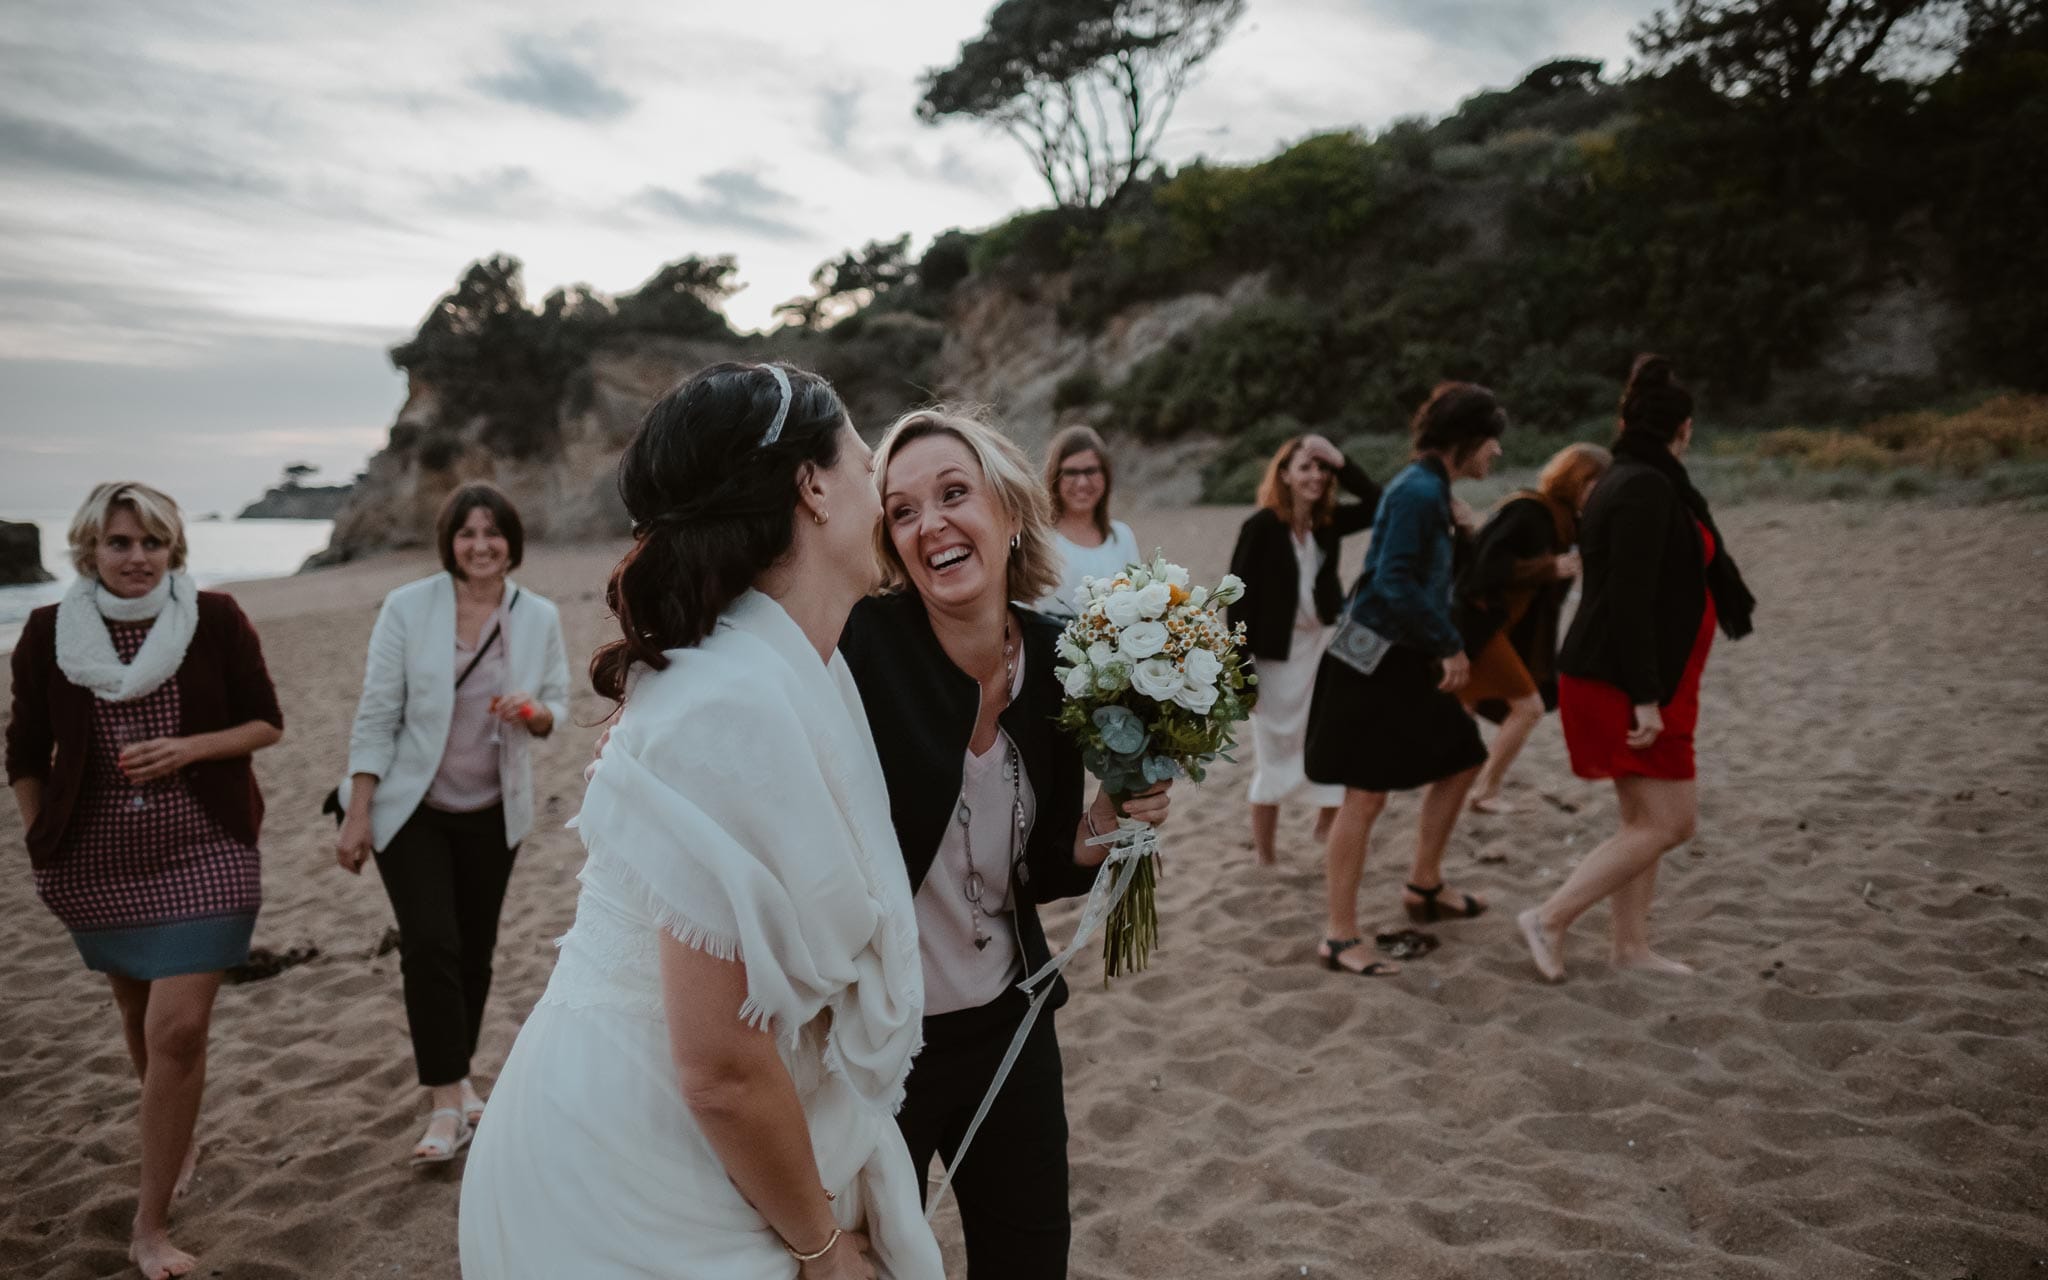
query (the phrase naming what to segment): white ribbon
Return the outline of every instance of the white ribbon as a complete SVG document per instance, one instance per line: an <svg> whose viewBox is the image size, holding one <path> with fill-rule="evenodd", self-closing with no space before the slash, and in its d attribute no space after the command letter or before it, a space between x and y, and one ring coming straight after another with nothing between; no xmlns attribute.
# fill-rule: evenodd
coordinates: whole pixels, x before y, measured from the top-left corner
<svg viewBox="0 0 2048 1280"><path fill-rule="evenodd" d="M927 1222L932 1219L966 1153L1019 1056L1040 1012L1055 986L1052 979L1064 971L1125 896L1143 858L1158 853L1159 841L1153 824L1120 817L1117 829L1086 841L1088 846L1108 846L1108 852L1085 902L1068 946L1034 973L1021 980L1018 987L1028 993L1038 987L986 1093L952 1158L947 1163L940 1183L927 1202Z"/></svg>

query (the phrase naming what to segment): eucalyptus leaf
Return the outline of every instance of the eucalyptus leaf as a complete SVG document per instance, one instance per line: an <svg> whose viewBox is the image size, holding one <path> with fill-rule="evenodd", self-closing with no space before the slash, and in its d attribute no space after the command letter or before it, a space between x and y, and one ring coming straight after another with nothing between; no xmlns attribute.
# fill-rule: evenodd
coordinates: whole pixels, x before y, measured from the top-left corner
<svg viewBox="0 0 2048 1280"><path fill-rule="evenodd" d="M1144 749L1147 737L1144 724L1137 715L1127 708L1117 705L1098 707L1093 713L1092 719L1101 733L1104 747L1120 755L1134 755Z"/></svg>

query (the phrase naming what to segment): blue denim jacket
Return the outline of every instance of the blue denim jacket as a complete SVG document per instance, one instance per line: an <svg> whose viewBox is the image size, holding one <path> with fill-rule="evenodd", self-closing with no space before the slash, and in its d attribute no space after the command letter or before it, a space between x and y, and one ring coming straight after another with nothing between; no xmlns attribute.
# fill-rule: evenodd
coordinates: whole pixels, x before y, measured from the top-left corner
<svg viewBox="0 0 2048 1280"><path fill-rule="evenodd" d="M1440 461L1430 456L1410 463L1387 484L1378 506L1367 556L1349 606L1352 617L1387 639L1416 648L1433 657L1447 658L1463 650L1462 637L1453 620L1453 530L1449 476Z"/></svg>

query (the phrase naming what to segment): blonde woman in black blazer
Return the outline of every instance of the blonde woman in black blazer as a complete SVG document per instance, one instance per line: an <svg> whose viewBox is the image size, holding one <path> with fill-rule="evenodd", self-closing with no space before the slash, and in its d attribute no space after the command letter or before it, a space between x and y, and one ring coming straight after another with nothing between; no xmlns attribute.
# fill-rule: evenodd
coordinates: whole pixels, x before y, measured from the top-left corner
<svg viewBox="0 0 2048 1280"><path fill-rule="evenodd" d="M1258 491L1259 509L1243 522L1230 567L1246 584L1245 596L1227 612L1231 622L1244 622L1259 678L1252 722L1256 767L1250 790L1254 852L1259 865L1273 865L1280 804L1304 798L1320 810L1315 839L1321 841L1343 798L1343 787L1309 783L1303 768L1304 735L1317 666L1333 632L1341 600L1337 573L1341 538L1372 526L1380 487L1322 436L1310 434L1287 440L1271 459ZM1339 504L1340 489L1360 500Z"/></svg>

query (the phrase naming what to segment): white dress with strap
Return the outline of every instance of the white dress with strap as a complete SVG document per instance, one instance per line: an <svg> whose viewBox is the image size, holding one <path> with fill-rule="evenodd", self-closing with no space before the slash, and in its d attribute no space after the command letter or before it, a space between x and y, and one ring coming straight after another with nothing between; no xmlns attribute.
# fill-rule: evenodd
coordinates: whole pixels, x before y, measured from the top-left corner
<svg viewBox="0 0 2048 1280"><path fill-rule="evenodd" d="M912 897L888 812L887 792L858 693L842 658L824 662L780 604L750 591L700 646L670 652L666 671L640 673L593 777L577 824L588 851L575 918L546 991L518 1036L468 1158L460 1206L461 1271L470 1280L675 1278L679 1280L791 1280L799 1269L773 1230L736 1188L681 1097L662 1000L657 941L664 930L685 944L744 964L748 994L739 1016L772 1032L807 1119L819 1169L840 1226L869 1233L883 1278L942 1280L941 1254L920 1210L920 1182L893 1118L920 1037L923 996Z"/></svg>

